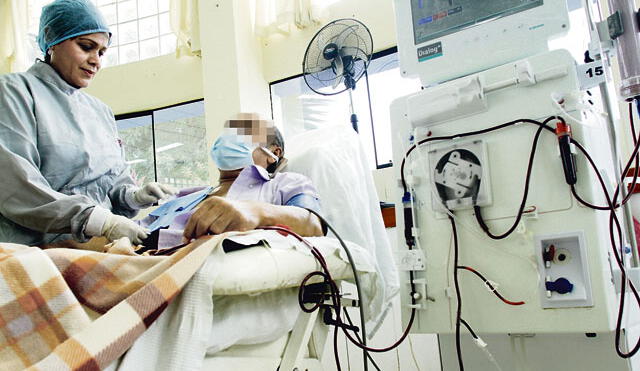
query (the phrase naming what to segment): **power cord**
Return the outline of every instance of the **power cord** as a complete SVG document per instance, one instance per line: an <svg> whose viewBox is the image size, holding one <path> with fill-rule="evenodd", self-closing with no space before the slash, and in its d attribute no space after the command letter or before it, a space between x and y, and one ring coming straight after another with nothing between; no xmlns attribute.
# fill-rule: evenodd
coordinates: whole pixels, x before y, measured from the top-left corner
<svg viewBox="0 0 640 371"><path fill-rule="evenodd" d="M402 336L393 345L383 348L374 348L366 346L366 334L361 287L354 261L350 252L344 241L331 225L323 217L313 210L306 209L317 216L322 223L335 235L347 255L353 274L360 303L359 308L361 324L362 338L354 331L358 330L353 324L346 309L344 313L349 325L342 320L341 309L341 302L339 290L329 271L326 261L318 249L306 240L291 230L277 226L261 227L266 230L274 230L286 235L290 235L307 246L321 267L321 271L315 271L310 273L302 280L298 294L300 309L308 313L318 310L322 306L326 306L325 310L333 309L336 317L332 324L334 325L334 342L333 347L337 370L341 370L337 342L338 329L340 328L351 343L363 350L365 370L367 368L367 358L376 369L381 370L368 352L385 352L395 348L404 341L408 334L415 318L415 309L413 309L409 322ZM306 285L309 280L319 275L329 287L329 295L332 301L332 305L324 305L324 295L319 295L318 301L310 307L306 307L303 299ZM412 294L412 301L415 305L415 299ZM355 338L348 331L353 331Z"/></svg>
<svg viewBox="0 0 640 371"><path fill-rule="evenodd" d="M364 342L354 339L345 327L341 327L347 339L356 346L369 352L381 353L389 351L400 345L408 335L415 319L416 312L414 307L412 309L410 318L404 332L398 340L390 346L379 348L368 347ZM336 237L349 256L348 249L342 238L340 236L330 224L323 217L313 210L308 210L318 217ZM412 295L411 296L412 304L415 304L415 285L413 282L413 272L410 272L411 278ZM338 311L336 314L336 321L342 322ZM352 262L352 269L355 270L355 266ZM357 277L357 275L354 270L354 277ZM362 320L364 324L364 319L362 314ZM351 262L353 260L349 258ZM362 302L361 307L362 309Z"/></svg>

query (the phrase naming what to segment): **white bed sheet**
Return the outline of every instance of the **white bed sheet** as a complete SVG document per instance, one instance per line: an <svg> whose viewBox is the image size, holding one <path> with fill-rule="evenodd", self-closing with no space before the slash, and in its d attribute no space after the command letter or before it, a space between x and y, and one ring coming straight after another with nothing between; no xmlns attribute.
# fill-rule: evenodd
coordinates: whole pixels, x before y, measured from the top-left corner
<svg viewBox="0 0 640 371"><path fill-rule="evenodd" d="M266 283L260 292L253 291L248 295L235 291L237 295L214 296L214 292L224 291L230 288L216 287L221 282L234 285L235 279L220 279L221 273L232 274L236 269L225 258L221 248L217 248L181 293L120 360L111 366L120 370L158 370L201 369L205 354L212 354L237 344L255 344L275 340L291 330L300 312L297 300L297 287L284 287L298 284L308 271L288 270L286 259L279 256L280 275L271 277L282 277L292 274L298 277L272 280L270 289ZM364 296L372 302L379 302L374 299L384 291L371 255L362 247L348 243L362 282ZM252 232L257 239L268 239L270 247L256 247L241 251L252 251L260 252L265 249L289 251L294 257L293 262L299 262L300 252L308 250L297 241L269 232ZM337 240L322 237L310 239L325 257L333 256L343 263L346 259ZM235 264L241 264L258 266L264 265L264 261L248 259L244 262L237 259ZM313 267L314 257L306 254ZM256 287L254 282L246 287ZM345 277L347 270L339 276Z"/></svg>

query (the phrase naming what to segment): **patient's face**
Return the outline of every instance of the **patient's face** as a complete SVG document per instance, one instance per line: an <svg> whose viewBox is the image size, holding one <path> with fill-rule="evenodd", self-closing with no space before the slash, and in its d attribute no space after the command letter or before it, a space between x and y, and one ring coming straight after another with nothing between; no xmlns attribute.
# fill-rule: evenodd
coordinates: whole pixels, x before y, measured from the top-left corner
<svg viewBox="0 0 640 371"><path fill-rule="evenodd" d="M245 139L246 144L257 147L268 147L268 143L272 142L275 135L274 125L272 121L260 119L258 115L254 114L239 114L236 119L228 120L225 124L225 129Z"/></svg>
<svg viewBox="0 0 640 371"><path fill-rule="evenodd" d="M277 161L267 152L263 148L267 149L276 156L281 156L282 152L282 148L268 144L274 142L275 132L275 128L272 120L264 120L255 114L240 113L236 119L228 120L225 124L225 129L231 133L237 135L244 140L246 144L254 148L252 155L254 164L266 168L271 164Z"/></svg>

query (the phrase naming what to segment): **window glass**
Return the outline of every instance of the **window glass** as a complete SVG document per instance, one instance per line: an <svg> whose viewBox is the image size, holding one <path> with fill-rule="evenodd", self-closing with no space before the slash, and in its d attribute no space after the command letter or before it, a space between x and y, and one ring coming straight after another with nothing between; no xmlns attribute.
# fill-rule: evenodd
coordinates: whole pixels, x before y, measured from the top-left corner
<svg viewBox="0 0 640 371"><path fill-rule="evenodd" d="M160 182L171 185L177 189L182 188L208 184L208 147L206 141L205 129L204 100L155 111L153 114L155 126L157 175Z"/></svg>
<svg viewBox="0 0 640 371"><path fill-rule="evenodd" d="M140 31L139 35L141 40L145 40L151 38L155 38L156 42L158 40L157 37L159 35L158 26L158 16L152 16L150 17L141 19L139 22L139 27Z"/></svg>
<svg viewBox="0 0 640 371"><path fill-rule="evenodd" d="M146 17L152 15L158 14L158 1L156 0L138 0L138 16L141 17Z"/></svg>
<svg viewBox="0 0 640 371"><path fill-rule="evenodd" d="M118 41L119 45L123 45L132 43L137 41L139 37L138 32L138 24L137 20L132 22L122 23L117 26L118 37L116 41L114 38L114 42Z"/></svg>
<svg viewBox="0 0 640 371"><path fill-rule="evenodd" d="M136 0L130 0L118 2L117 12L118 22L127 22L138 18L137 11Z"/></svg>
<svg viewBox="0 0 640 371"><path fill-rule="evenodd" d="M405 79L400 76L397 54L395 52L372 60L368 70L368 79L364 75L357 83L356 88L352 93L353 106L358 118L358 129L362 143L369 157L372 168L382 167L390 165L392 156L391 143L392 132L389 114L389 106L394 99L420 90L419 79ZM329 125L351 125L350 118L351 114L349 92L328 96L317 94L308 88L302 76L271 84L274 122L282 129L284 136L288 139L301 132Z"/></svg>
<svg viewBox="0 0 640 371"><path fill-rule="evenodd" d="M137 117L117 118L118 131L125 150L125 157L138 184L144 184L155 180L178 189L208 184L208 147L206 142L205 133L204 102L199 101L144 113Z"/></svg>
<svg viewBox="0 0 640 371"><path fill-rule="evenodd" d="M176 38L170 29L169 8L169 0L91 0L101 11L113 34L110 46L102 60L102 66L104 67L133 62L162 55L174 53L176 46ZM42 7L51 2L51 0L29 0L28 5L29 22L28 27L28 36L29 44L27 48L29 60L43 57L36 42Z"/></svg>
<svg viewBox="0 0 640 371"><path fill-rule="evenodd" d="M159 41L156 37L152 39L143 41L140 42L140 55L141 59L145 59L149 57L154 55L158 55L159 51Z"/></svg>
<svg viewBox="0 0 640 371"><path fill-rule="evenodd" d="M401 77L399 69L398 53L394 53L389 55L373 60L369 68L369 80L371 95L371 105L373 116L373 126L375 133L373 138L376 151L376 165L382 166L391 164L393 155L391 144L394 133L390 115L390 105L394 99L419 91L421 86L419 79L410 79Z"/></svg>
<svg viewBox="0 0 640 371"><path fill-rule="evenodd" d="M122 141L125 153L125 160L130 167L133 176L137 183L141 185L155 180L154 166L153 145L152 116L150 114L138 117L117 120L118 132L119 136Z"/></svg>

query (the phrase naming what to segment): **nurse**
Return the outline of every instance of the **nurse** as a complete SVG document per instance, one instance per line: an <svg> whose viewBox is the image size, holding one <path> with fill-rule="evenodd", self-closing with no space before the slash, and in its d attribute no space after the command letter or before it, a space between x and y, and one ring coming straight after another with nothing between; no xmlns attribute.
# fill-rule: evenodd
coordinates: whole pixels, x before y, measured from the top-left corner
<svg viewBox="0 0 640 371"><path fill-rule="evenodd" d="M124 161L123 150L117 135L115 120L112 112L104 103L82 91L100 70L101 60L110 42L111 34L103 18L95 6L88 0L56 0L43 8L37 41L45 57L44 61L38 60L27 72L0 76L0 168L3 172L0 178L0 241L40 246L71 239L82 242L94 237L102 236L111 241L125 237L137 244L148 235L146 230L128 218L136 215L137 211L167 196L170 191L160 184L151 183L141 188L136 186Z"/></svg>

